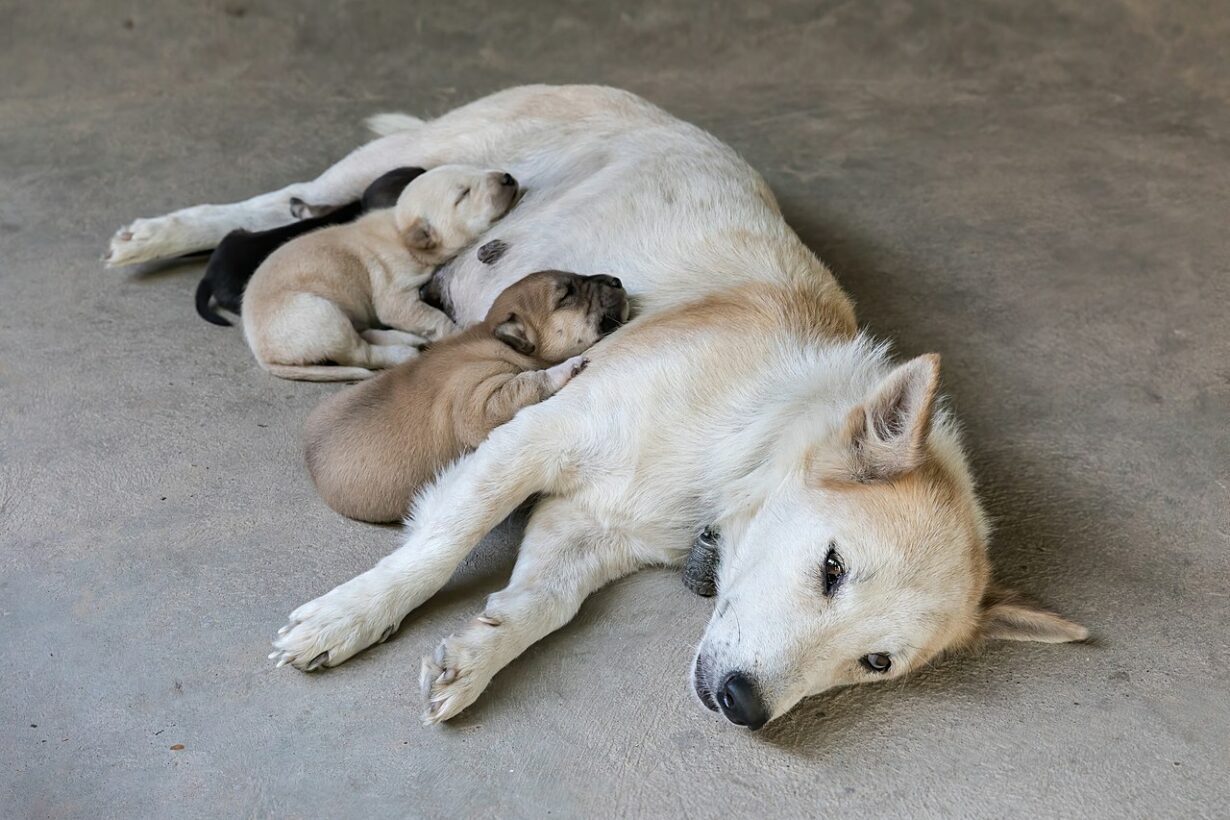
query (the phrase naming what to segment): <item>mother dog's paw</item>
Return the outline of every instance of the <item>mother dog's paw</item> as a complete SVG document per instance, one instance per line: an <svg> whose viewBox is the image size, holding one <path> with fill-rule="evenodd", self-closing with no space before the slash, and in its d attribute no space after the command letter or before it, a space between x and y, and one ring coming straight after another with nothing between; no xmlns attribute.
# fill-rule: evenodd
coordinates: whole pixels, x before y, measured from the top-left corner
<svg viewBox="0 0 1230 820"><path fill-rule="evenodd" d="M486 688L496 670L488 668L483 643L469 640L464 636L451 636L440 643L431 657L423 657L420 678L420 684L425 703L422 719L426 726L451 719L473 703Z"/></svg>
<svg viewBox="0 0 1230 820"><path fill-rule="evenodd" d="M268 656L279 667L289 664L304 672L338 665L369 646L386 640L397 628L397 623L380 622L378 613L372 612L361 595L344 585L294 610L289 617L289 623L278 631L278 636L273 642L274 651Z"/></svg>
<svg viewBox="0 0 1230 820"><path fill-rule="evenodd" d="M180 252L182 227L181 221L170 216L150 219L138 219L117 231L110 240L109 248L102 258L107 267L120 267L158 259Z"/></svg>

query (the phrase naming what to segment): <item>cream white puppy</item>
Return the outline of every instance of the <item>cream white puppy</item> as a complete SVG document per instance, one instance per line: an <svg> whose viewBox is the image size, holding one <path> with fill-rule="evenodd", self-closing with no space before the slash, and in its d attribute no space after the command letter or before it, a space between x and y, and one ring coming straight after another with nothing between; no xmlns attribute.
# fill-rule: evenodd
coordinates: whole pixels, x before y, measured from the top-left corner
<svg viewBox="0 0 1230 820"><path fill-rule="evenodd" d="M724 144L629 93L607 88L533 86L497 93L429 122L386 115L378 123L390 135L362 147L316 180L232 205L196 207L127 227L112 242L113 265L208 247L233 227L262 227L283 218L291 196L328 204L352 198L374 177L394 166L466 162L509 168L532 191L495 232L503 255L462 253L440 274L439 298L461 324L478 320L506 284L536 269L617 270L640 309L639 316L590 351L590 368L550 400L523 410L416 499L403 546L368 571L295 610L275 641L274 660L303 669L337 665L387 636L441 587L482 536L528 497L539 495L509 585L422 663L425 721L448 720L479 697L498 670L574 615L587 595L612 580L646 566L680 563L701 530L715 523L723 536L715 611L688 672L698 700L734 724L755 728L785 713L800 699L838 685L893 679L983 637L1056 642L1083 639L1085 629L1003 591L991 582L987 528L953 424L938 408L939 364L932 355L894 366L882 348L858 334L851 304L828 270L787 226L765 182Z"/></svg>
<svg viewBox="0 0 1230 820"><path fill-rule="evenodd" d="M282 378L321 381L363 379L418 355L419 346L455 330L454 324L441 310L421 302L419 290L435 270L504 216L514 204L520 188L506 172L461 165L444 165L420 175L403 190L394 208L375 211L347 224L324 228L296 239L279 248L257 269L243 296L243 325L246 338L261 367Z"/></svg>

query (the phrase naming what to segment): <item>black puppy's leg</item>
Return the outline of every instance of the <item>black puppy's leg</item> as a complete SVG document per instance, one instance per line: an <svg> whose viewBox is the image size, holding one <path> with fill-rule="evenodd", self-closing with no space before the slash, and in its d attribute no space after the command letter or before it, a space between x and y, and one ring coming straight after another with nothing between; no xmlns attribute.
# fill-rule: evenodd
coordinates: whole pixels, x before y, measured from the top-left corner
<svg viewBox="0 0 1230 820"><path fill-rule="evenodd" d="M720 532L714 527L708 527L694 541L683 570L683 584L692 592L703 597L713 597L716 593L716 574L720 560L719 547Z"/></svg>

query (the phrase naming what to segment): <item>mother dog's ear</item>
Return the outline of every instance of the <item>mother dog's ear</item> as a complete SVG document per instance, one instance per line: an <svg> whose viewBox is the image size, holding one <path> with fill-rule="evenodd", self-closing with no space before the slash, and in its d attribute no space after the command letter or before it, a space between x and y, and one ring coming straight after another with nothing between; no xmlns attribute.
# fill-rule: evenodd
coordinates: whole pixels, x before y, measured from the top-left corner
<svg viewBox="0 0 1230 820"><path fill-rule="evenodd" d="M879 383L862 403L851 411L839 436L840 451L832 454L814 467L824 479L865 483L889 480L919 467L925 458L925 443L930 429L939 383L940 357L936 354L926 354L898 366Z"/></svg>
<svg viewBox="0 0 1230 820"><path fill-rule="evenodd" d="M512 313L503 322L496 326L494 334L498 339L524 355L534 355L536 348L533 333L516 313Z"/></svg>
<svg viewBox="0 0 1230 820"><path fill-rule="evenodd" d="M1090 637L1087 629L1052 612L1041 608L1025 600L1015 592L992 585L985 594L981 603L979 632L981 637L991 639L1060 643L1082 641Z"/></svg>

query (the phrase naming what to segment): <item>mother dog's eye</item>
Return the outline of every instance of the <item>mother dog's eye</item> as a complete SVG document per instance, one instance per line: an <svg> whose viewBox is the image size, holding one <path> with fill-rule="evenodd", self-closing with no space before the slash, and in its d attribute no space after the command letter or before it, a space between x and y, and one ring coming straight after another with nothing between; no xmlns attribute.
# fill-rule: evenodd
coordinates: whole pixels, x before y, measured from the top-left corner
<svg viewBox="0 0 1230 820"><path fill-rule="evenodd" d="M468 187L461 192L454 205L458 205L470 195L471 189Z"/></svg>
<svg viewBox="0 0 1230 820"><path fill-rule="evenodd" d="M871 653L860 658L860 662L868 671L880 674L888 672L891 667L892 663L891 657L887 654L883 653Z"/></svg>
<svg viewBox="0 0 1230 820"><path fill-rule="evenodd" d="M823 575L823 593L827 598L834 593L843 580L846 574L846 570L840 556L836 553L835 546L831 544L824 562Z"/></svg>

